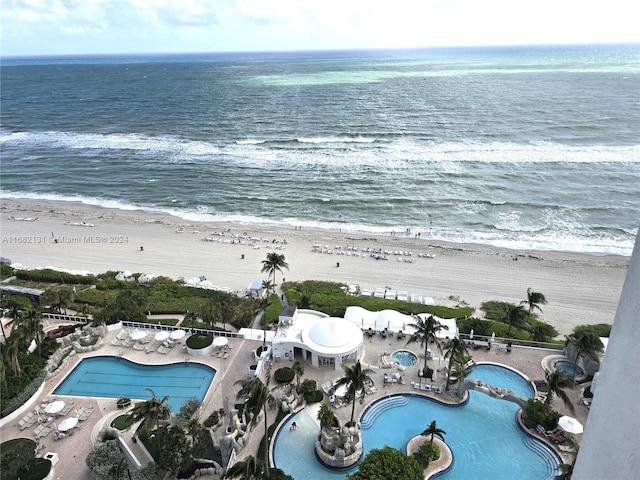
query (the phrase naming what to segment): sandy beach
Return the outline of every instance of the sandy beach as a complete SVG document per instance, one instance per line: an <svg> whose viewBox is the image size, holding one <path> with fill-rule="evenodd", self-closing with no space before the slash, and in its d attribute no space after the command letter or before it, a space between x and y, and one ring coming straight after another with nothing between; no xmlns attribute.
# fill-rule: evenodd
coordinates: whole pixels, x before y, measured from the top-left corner
<svg viewBox="0 0 640 480"><path fill-rule="evenodd" d="M109 270L120 270L179 278L206 277L212 284L242 293L253 280L266 278L260 273L261 262L271 250L285 255L290 268L282 273L287 280L327 280L359 285L363 288L387 287L434 298L436 303L450 305L459 300L478 308L483 301L499 300L517 303L526 298L526 290L530 287L546 296L548 303L543 309L542 318L556 327L562 335L570 333L575 325L590 323L612 323L629 259L622 256L600 256L550 251L516 251L483 245L446 243L416 239L413 234L377 236L325 231L315 231L223 223L197 223L164 214L108 209L78 204L1 200L1 255L28 268L48 266L99 273ZM363 249L379 249L390 252L388 260L375 260ZM314 246L321 246L334 253L313 252ZM394 252L412 252L411 256L394 254Z"/></svg>

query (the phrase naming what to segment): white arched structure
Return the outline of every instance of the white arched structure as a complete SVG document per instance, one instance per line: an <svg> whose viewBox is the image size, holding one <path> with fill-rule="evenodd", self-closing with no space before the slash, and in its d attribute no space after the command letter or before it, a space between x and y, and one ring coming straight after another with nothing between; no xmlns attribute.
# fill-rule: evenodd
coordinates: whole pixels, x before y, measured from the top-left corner
<svg viewBox="0 0 640 480"><path fill-rule="evenodd" d="M363 333L359 326L342 318L330 317L325 314L311 310L296 310L292 317L282 318L272 345L272 352L273 358L276 362L297 358L307 360L313 367L322 367L329 366L339 370L344 362L350 360L355 361L361 357L363 340Z"/></svg>

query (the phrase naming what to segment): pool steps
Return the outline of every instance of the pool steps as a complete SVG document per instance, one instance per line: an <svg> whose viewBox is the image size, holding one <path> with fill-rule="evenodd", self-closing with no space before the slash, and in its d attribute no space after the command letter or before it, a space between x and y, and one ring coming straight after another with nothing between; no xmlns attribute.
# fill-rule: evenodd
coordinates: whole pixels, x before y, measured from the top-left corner
<svg viewBox="0 0 640 480"><path fill-rule="evenodd" d="M535 452L544 462L546 466L548 474L548 478L551 478L558 473L558 466L561 461L558 455L549 448L536 439L527 434L523 439L523 443L531 450Z"/></svg>
<svg viewBox="0 0 640 480"><path fill-rule="evenodd" d="M369 428L382 413L392 408L408 405L409 401L409 397L405 395L396 395L379 400L366 410L360 422L361 429Z"/></svg>

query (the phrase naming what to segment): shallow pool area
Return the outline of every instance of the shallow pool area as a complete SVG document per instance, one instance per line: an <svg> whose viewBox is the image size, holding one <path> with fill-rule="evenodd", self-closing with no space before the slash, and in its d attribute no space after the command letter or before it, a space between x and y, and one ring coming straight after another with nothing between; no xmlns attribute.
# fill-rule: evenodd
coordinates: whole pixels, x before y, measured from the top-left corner
<svg viewBox="0 0 640 480"><path fill-rule="evenodd" d="M573 362L564 360L559 360L554 363L554 367L558 370L562 371L571 377L576 378L580 378L584 376L584 372L582 368L574 364ZM575 375L574 372L574 367L575 369Z"/></svg>
<svg viewBox="0 0 640 480"><path fill-rule="evenodd" d="M124 397L145 400L151 398L145 388L150 388L158 398L169 396L168 403L171 407L172 412L177 413L186 400L196 398L202 402L216 374L215 369L199 363L184 362L162 365L142 365L123 358L111 356L98 356L83 359L56 388L53 393L59 395L112 398Z"/></svg>
<svg viewBox="0 0 640 480"><path fill-rule="evenodd" d="M392 354L392 359L397 362L406 367L416 365L418 358L413 352L406 350L398 350Z"/></svg>
<svg viewBox="0 0 640 480"><path fill-rule="evenodd" d="M387 445L405 452L406 443L412 436L420 434L433 419L446 432L445 440L453 452L454 460L451 470L438 478L449 479L469 479L473 478L550 480L555 476L560 459L554 451L545 444L521 430L516 421L517 404L493 398L478 392L471 391L469 401L462 406L448 406L429 398L411 393L393 394L378 400L368 407L361 418L364 455L373 448L381 448ZM338 472L327 469L316 459L314 449L315 438L319 431L319 425L313 410L306 409L289 418L278 432L273 451L274 464L293 477L308 480L333 479L344 479L348 473L356 472L357 467L345 472ZM531 398L534 394L534 389L528 381L516 372L500 366L482 364L473 368L470 377L498 387L509 388L521 396ZM289 425L295 420L299 429L289 432Z"/></svg>

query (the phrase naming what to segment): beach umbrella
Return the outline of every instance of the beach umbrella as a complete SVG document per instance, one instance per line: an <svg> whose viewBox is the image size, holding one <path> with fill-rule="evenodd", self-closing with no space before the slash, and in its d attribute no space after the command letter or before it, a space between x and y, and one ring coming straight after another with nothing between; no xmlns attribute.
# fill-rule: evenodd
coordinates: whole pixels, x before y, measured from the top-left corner
<svg viewBox="0 0 640 480"><path fill-rule="evenodd" d="M75 427L80 419L73 417L69 417L61 421L58 425L57 430L62 431L66 431L71 429Z"/></svg>
<svg viewBox="0 0 640 480"><path fill-rule="evenodd" d="M220 348L226 346L228 343L228 339L225 337L216 337L213 341L213 345L216 347Z"/></svg>
<svg viewBox="0 0 640 480"><path fill-rule="evenodd" d="M45 408L45 412L49 414L54 414L60 412L65 406L66 405L64 401L60 400L49 403Z"/></svg>
<svg viewBox="0 0 640 480"><path fill-rule="evenodd" d="M129 335L132 340L139 340L143 339L146 335L146 333L140 330L137 329Z"/></svg>
<svg viewBox="0 0 640 480"><path fill-rule="evenodd" d="M155 340L161 342L166 340L169 338L170 334L168 331L161 331L155 334Z"/></svg>
<svg viewBox="0 0 640 480"><path fill-rule="evenodd" d="M495 343L495 332L492 332L491 339L492 344L494 341Z"/></svg>
<svg viewBox="0 0 640 480"><path fill-rule="evenodd" d="M472 340L473 338L474 333L474 329L471 329L469 335L469 339Z"/></svg>
<svg viewBox="0 0 640 480"><path fill-rule="evenodd" d="M172 332L171 331L170 338L172 340L177 340L181 339L186 335L186 331L181 329L179 329Z"/></svg>
<svg viewBox="0 0 640 480"><path fill-rule="evenodd" d="M573 434L579 434L583 433L583 425L576 419L572 417L568 416L561 416L558 422L558 426L563 430L568 433Z"/></svg>

